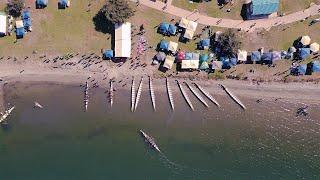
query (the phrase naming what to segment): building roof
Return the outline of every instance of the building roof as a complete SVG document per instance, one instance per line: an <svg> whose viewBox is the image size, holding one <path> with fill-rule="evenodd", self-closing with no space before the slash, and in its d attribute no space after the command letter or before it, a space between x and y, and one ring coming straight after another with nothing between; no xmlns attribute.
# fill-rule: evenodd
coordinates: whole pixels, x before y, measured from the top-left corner
<svg viewBox="0 0 320 180"><path fill-rule="evenodd" d="M181 68L184 69L198 69L199 67L199 60L183 60L181 64Z"/></svg>
<svg viewBox="0 0 320 180"><path fill-rule="evenodd" d="M127 57L127 58L131 56L131 23L127 22L120 25L115 25L115 57Z"/></svg>
<svg viewBox="0 0 320 180"><path fill-rule="evenodd" d="M22 12L22 19L29 19L30 17L30 11L28 10L26 10Z"/></svg>
<svg viewBox="0 0 320 180"><path fill-rule="evenodd" d="M169 24L164 22L162 22L159 26L159 32L163 33L167 33L167 32L169 28Z"/></svg>
<svg viewBox="0 0 320 180"><path fill-rule="evenodd" d="M172 35L176 34L177 28L174 24L169 24L168 31L171 35Z"/></svg>
<svg viewBox="0 0 320 180"><path fill-rule="evenodd" d="M168 50L172 52L176 52L178 48L178 43L171 41L170 41L168 45Z"/></svg>
<svg viewBox="0 0 320 180"><path fill-rule="evenodd" d="M174 63L175 57L171 56L167 56L163 65L163 67L168 68L166 69L171 69Z"/></svg>
<svg viewBox="0 0 320 180"><path fill-rule="evenodd" d="M159 44L159 48L165 51L169 50L168 49L168 47L169 43L165 40L161 40Z"/></svg>
<svg viewBox="0 0 320 180"><path fill-rule="evenodd" d="M264 15L271 14L277 11L279 6L279 0L252 0L252 15Z"/></svg>
<svg viewBox="0 0 320 180"><path fill-rule="evenodd" d="M104 58L112 58L114 53L113 50L106 50L103 54Z"/></svg>
<svg viewBox="0 0 320 180"><path fill-rule="evenodd" d="M0 14L0 33L6 34L7 26L7 16L2 14Z"/></svg>
<svg viewBox="0 0 320 180"><path fill-rule="evenodd" d="M47 5L48 4L48 0L36 0L36 3L39 5Z"/></svg>
<svg viewBox="0 0 320 180"><path fill-rule="evenodd" d="M313 61L312 72L319 73L320 73L320 62L318 61Z"/></svg>

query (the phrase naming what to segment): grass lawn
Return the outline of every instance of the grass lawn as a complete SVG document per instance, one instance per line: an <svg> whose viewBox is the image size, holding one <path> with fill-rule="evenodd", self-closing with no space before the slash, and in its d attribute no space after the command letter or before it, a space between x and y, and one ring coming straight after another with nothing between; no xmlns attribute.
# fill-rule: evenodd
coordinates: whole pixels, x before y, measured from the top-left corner
<svg viewBox="0 0 320 180"><path fill-rule="evenodd" d="M320 1L318 0L280 0L280 4L279 11L280 13L284 13L287 14L302 10L308 8L309 8L311 3L320 3Z"/></svg>

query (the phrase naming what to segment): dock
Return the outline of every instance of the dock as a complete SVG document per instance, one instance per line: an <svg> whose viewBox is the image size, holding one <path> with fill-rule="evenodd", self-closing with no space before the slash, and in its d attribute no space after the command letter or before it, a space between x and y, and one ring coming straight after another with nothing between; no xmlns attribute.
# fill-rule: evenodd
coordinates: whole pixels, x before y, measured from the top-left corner
<svg viewBox="0 0 320 180"><path fill-rule="evenodd" d="M136 99L135 97L135 102L134 111L136 111L140 98L142 90L143 82L143 77L141 77L141 78L137 92Z"/></svg>
<svg viewBox="0 0 320 180"><path fill-rule="evenodd" d="M172 92L168 78L166 78L166 86L169 100L170 104L171 107L174 112L174 102L172 94Z"/></svg>
<svg viewBox="0 0 320 180"><path fill-rule="evenodd" d="M220 108L220 104L217 102L215 98L214 99L212 95L211 97L211 94L203 89L201 86L196 83L194 83L195 85L201 92L202 93L212 102L217 106Z"/></svg>
<svg viewBox="0 0 320 180"><path fill-rule="evenodd" d="M188 104L192 111L194 111L194 108L187 94L182 86L178 80L176 80L182 94L184 98Z"/></svg>
<svg viewBox="0 0 320 180"><path fill-rule="evenodd" d="M132 80L131 93L132 97L131 98L131 110L133 113L134 109L136 95L135 88L135 81L134 76Z"/></svg>
<svg viewBox="0 0 320 180"><path fill-rule="evenodd" d="M198 100L199 98L199 100L202 104L208 108L209 108L209 105L207 103L199 93L195 91L195 89L186 82L184 82L190 90L197 98Z"/></svg>
<svg viewBox="0 0 320 180"><path fill-rule="evenodd" d="M151 77L149 75L149 86L151 99L154 112L155 111L156 111L155 96L153 85L153 82Z"/></svg>
<svg viewBox="0 0 320 180"><path fill-rule="evenodd" d="M229 88L228 90L224 85L220 84L219 85L220 87L225 90L226 93L239 105L242 109L246 110L247 109L245 105L234 95L233 94L230 90L229 92Z"/></svg>

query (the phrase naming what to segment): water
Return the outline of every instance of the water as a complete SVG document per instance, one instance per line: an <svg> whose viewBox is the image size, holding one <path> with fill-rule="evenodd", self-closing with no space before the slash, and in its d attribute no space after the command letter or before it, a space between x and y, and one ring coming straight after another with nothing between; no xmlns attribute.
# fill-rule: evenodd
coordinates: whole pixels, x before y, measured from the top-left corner
<svg viewBox="0 0 320 180"><path fill-rule="evenodd" d="M212 179L320 179L320 127L319 104L310 104L310 117L295 117L295 111L303 102L292 102L285 100L275 101L271 98L256 104L255 99L240 97L249 109L244 112L226 95L216 97L222 108L218 109L209 100L210 109L206 108L188 91L196 111L192 112L180 94L175 95L176 111L172 112L164 89L155 93L157 102L157 112L153 112L149 92L143 91L136 113L130 113L130 88L116 91L113 108L111 109L103 89L95 89L90 91L89 109L87 113L82 112L82 92L80 86L65 86L50 84L45 85L17 83L6 88L6 101L16 105L16 109L10 118L10 126L0 131L0 171L1 179L22 179L26 180L33 179L59 180L85 179ZM163 154L159 154L148 147L138 133L141 128L154 137ZM38 101L45 107L41 110L33 108L33 101ZM179 92L175 84L173 88Z"/></svg>

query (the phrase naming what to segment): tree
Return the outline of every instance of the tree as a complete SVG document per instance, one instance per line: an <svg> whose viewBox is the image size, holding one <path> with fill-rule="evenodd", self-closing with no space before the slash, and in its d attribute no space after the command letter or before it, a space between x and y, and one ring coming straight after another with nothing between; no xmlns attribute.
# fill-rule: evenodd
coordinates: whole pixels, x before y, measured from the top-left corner
<svg viewBox="0 0 320 180"><path fill-rule="evenodd" d="M25 1L23 0L8 0L8 2L6 8L6 12L11 15L15 17L17 17L21 15L21 12L25 6Z"/></svg>
<svg viewBox="0 0 320 180"><path fill-rule="evenodd" d="M242 44L239 39L239 38L236 33L235 30L228 29L228 30L219 36L218 43L221 49L222 56L233 57L237 54L238 49L240 49Z"/></svg>
<svg viewBox="0 0 320 180"><path fill-rule="evenodd" d="M110 21L112 24L123 23L128 19L134 15L134 10L131 6L127 0L107 0L105 5L101 8L99 13L102 13L108 21Z"/></svg>

